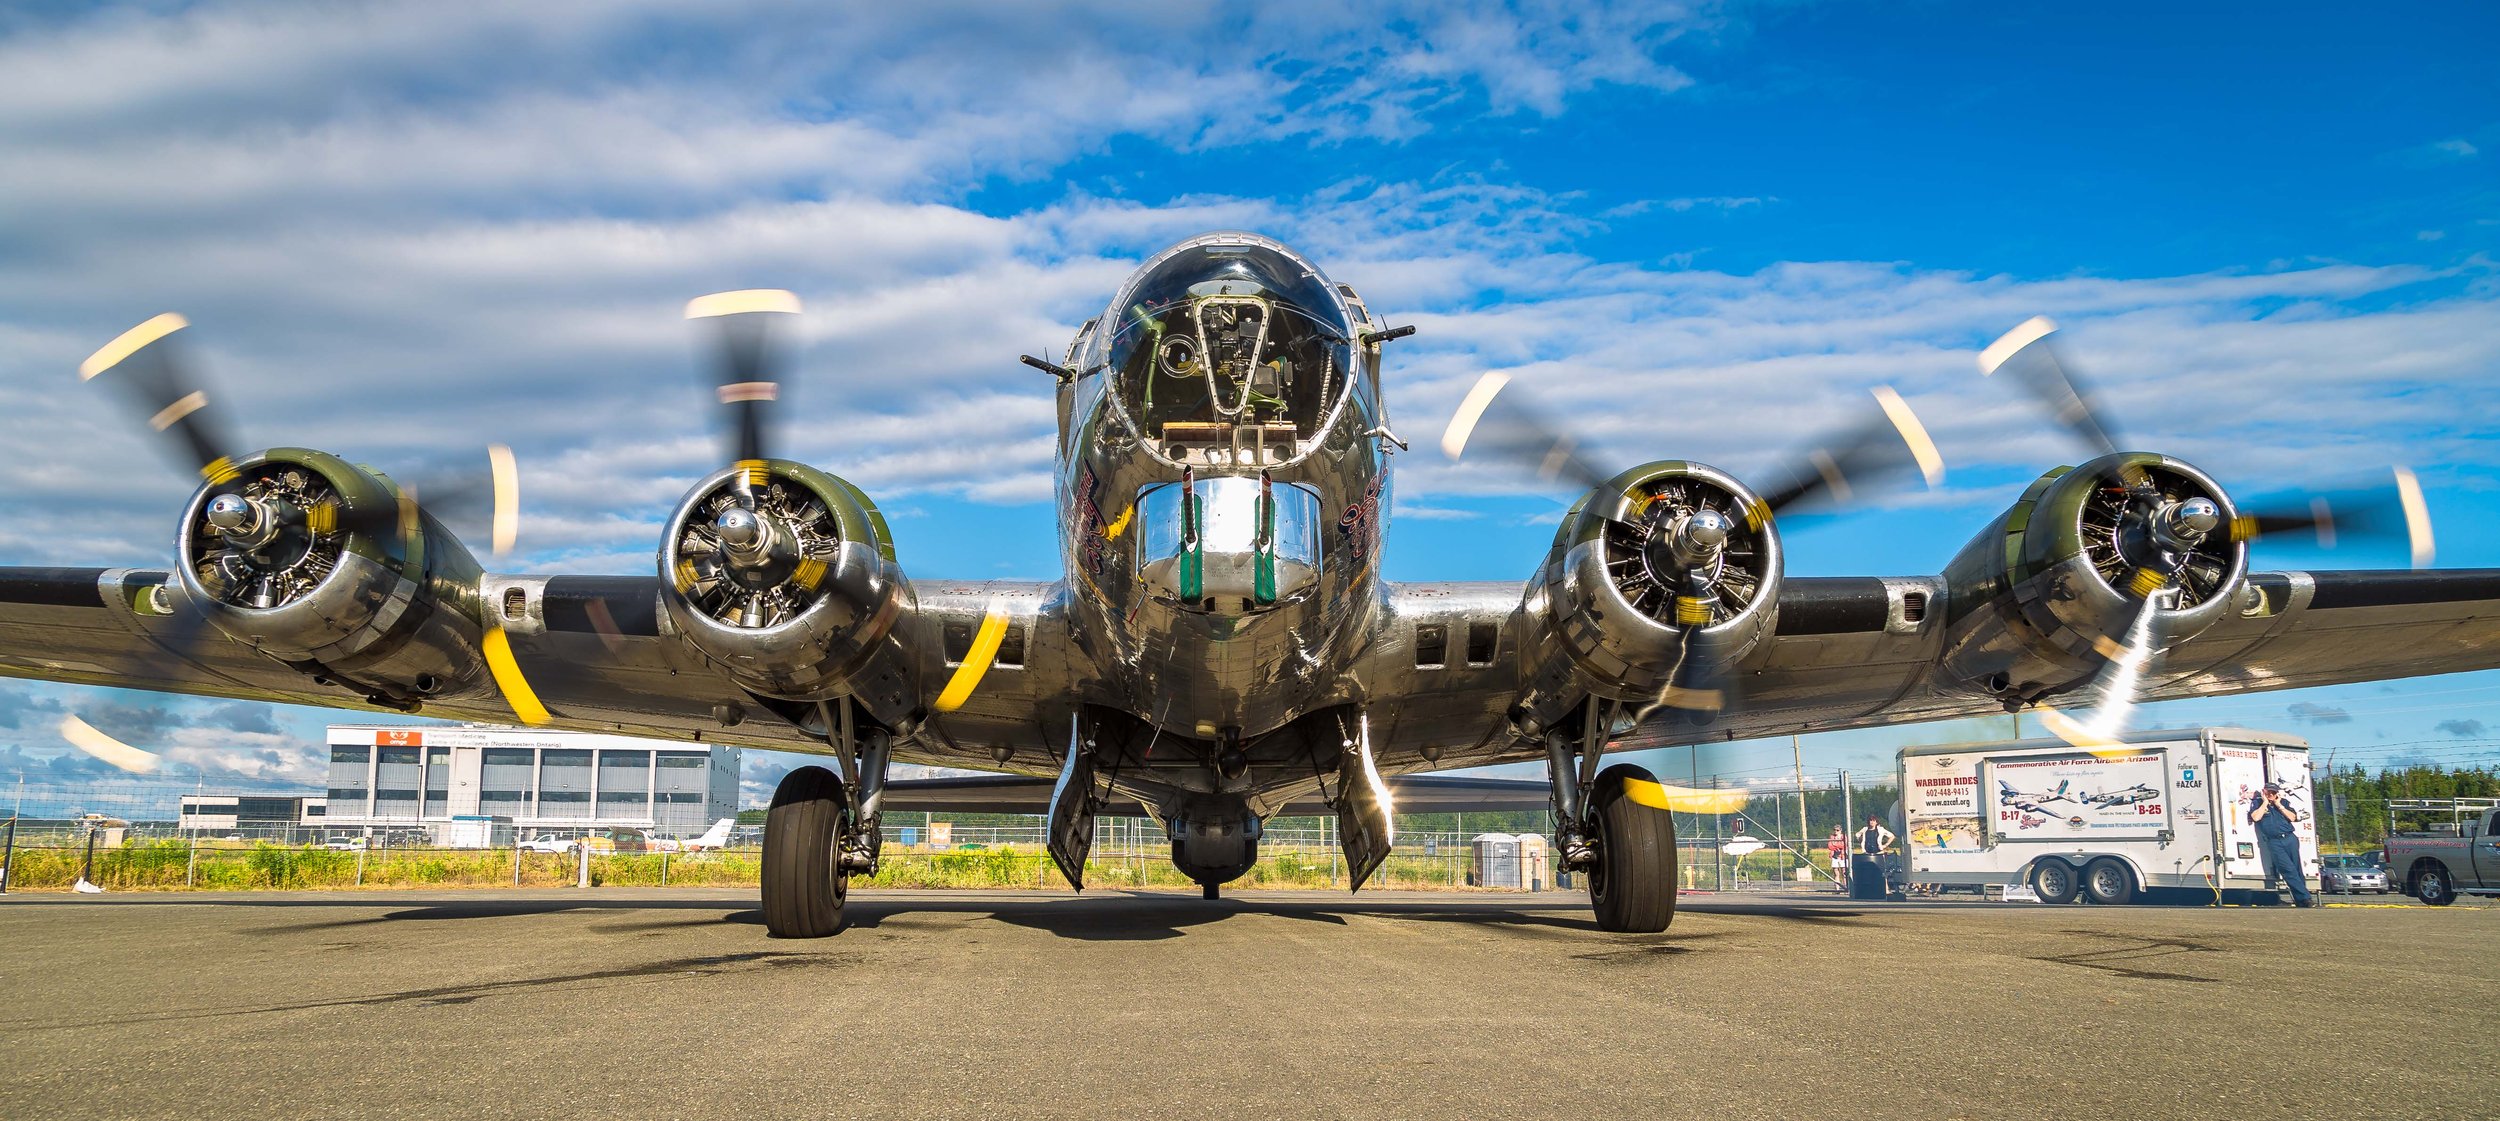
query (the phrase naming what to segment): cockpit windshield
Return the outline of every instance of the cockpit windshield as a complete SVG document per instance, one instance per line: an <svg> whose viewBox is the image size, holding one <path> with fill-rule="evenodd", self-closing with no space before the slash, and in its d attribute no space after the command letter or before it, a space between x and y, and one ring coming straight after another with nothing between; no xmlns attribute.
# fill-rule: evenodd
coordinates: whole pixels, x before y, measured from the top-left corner
<svg viewBox="0 0 2500 1121"><path fill-rule="evenodd" d="M1317 271L1282 247L1249 235L1210 235L1175 248L1141 270L1110 308L1103 346L1122 406L1143 437L1182 462L1253 465L1289 460L1311 438L1347 384L1354 331L1344 302Z"/></svg>

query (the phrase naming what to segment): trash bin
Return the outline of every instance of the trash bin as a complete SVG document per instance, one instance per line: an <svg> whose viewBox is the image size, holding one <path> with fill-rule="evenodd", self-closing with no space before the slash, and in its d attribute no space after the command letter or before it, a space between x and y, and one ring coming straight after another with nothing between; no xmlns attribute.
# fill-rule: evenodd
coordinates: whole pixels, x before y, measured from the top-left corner
<svg viewBox="0 0 2500 1121"><path fill-rule="evenodd" d="M1849 879L1850 897L1855 900L1881 900L1886 897L1885 878L1880 864L1873 858L1863 855L1852 855Z"/></svg>

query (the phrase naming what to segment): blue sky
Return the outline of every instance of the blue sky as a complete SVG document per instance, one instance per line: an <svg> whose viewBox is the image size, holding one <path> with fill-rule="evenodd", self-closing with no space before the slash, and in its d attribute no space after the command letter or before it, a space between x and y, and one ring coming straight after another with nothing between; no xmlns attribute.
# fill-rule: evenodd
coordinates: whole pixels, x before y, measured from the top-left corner
<svg viewBox="0 0 2500 1121"><path fill-rule="evenodd" d="M2500 565L2492 412L2500 402L2500 84L2488 80L2500 14L2474 5L2224 7L1830 3L1603 5L1363 2L1288 13L1246 5L936 2L897 11L749 0L688 11L658 3L31 6L0 15L0 403L0 563L158 564L183 489L100 396L73 392L68 371L100 342L155 311L181 309L256 441L312 443L403 472L466 463L488 439L520 451L528 516L518 568L644 572L666 507L717 456L678 305L723 287L790 286L809 303L790 451L860 482L893 513L906 567L927 576L1052 576L1048 383L1012 360L1062 344L1140 256L1200 228L1255 227L1299 245L1393 320L1421 325L1388 374L1393 424L1420 448L1402 464L1387 567L1393 578L1519 580L1533 568L1561 500L1421 451L1476 374L1501 369L1627 461L1680 455L1753 471L1879 384L1898 385L1934 429L1952 466L1943 490L1789 530L1792 573L1931 573L2031 475L2077 452L1971 364L1973 351L2031 314L2051 314L2134 444L2184 455L2244 494L2412 464L2424 473L2447 566ZM2352 758L2491 762L2500 733L2500 676L2474 675L2155 708L2154 720L2286 726ZM91 711L223 780L303 781L324 715L7 684L15 712ZM1901 741L1991 735L2001 722L1810 738L1807 769L1875 769ZM0 772L65 758L46 718L0 719ZM1714 750L1703 769L1748 778L1786 771L1786 744ZM2385 549L2261 556L2275 565L2397 566ZM57 451L131 467L107 494Z"/></svg>

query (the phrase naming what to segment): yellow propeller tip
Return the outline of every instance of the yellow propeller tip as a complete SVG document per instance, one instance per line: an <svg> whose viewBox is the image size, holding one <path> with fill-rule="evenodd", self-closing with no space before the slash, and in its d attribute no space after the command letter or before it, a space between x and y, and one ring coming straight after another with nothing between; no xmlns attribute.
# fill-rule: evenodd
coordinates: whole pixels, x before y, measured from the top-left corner
<svg viewBox="0 0 2500 1121"><path fill-rule="evenodd" d="M1992 376L2002 364L2024 348L2057 330L2057 324L2044 316L2034 316L2000 337L1981 351L1978 357L1978 366L1983 376Z"/></svg>
<svg viewBox="0 0 2500 1121"><path fill-rule="evenodd" d="M79 374L81 381L90 380L117 365L142 349L169 334L187 326L187 320L179 314L168 312L157 315L126 331L95 352L79 365Z"/></svg>
<svg viewBox="0 0 2500 1121"><path fill-rule="evenodd" d="M797 314L801 311L800 299L789 290L769 289L754 289L715 293L695 298L687 304L685 314L688 320L757 312Z"/></svg>

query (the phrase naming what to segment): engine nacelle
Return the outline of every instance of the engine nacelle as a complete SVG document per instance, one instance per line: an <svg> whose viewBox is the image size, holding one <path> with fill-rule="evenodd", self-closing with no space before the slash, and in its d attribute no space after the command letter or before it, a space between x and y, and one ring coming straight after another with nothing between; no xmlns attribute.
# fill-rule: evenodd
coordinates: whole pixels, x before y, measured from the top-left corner
<svg viewBox="0 0 2500 1121"><path fill-rule="evenodd" d="M180 524L177 579L187 598L217 630L285 663L364 693L376 703L411 709L426 698L482 687L486 679L480 649L479 566L464 546L387 479L324 452L277 447L232 461L193 497Z"/></svg>
<svg viewBox="0 0 2500 1121"><path fill-rule="evenodd" d="M861 492L843 480L803 464L765 459L726 469L699 482L672 517L659 557L665 606L675 630L701 657L749 691L785 701L813 701L853 695L877 717L892 723L905 719L916 697L895 629L914 607L883 517Z"/></svg>
<svg viewBox="0 0 2500 1121"><path fill-rule="evenodd" d="M1629 470L1592 493L1567 515L1529 596L1527 614L1542 621L1540 640L1526 646L1526 686L1515 718L1530 734L1554 724L1584 692L1629 701L1656 699L1688 653L1732 666L1745 658L1773 628L1783 562L1777 533L1759 497L1725 472L1697 463L1663 461Z"/></svg>
<svg viewBox="0 0 2500 1121"><path fill-rule="evenodd" d="M2045 474L2007 511L1967 545L1944 572L1951 592L1940 677L1947 685L1995 696L2012 708L2084 684L2098 672L2143 607L2148 565L2157 572L2176 567L2178 576L2155 594L2155 629L2165 647L2193 638L2231 609L2246 573L2247 547L2227 532L2235 513L2220 485L2187 463L2152 453L2118 453ZM2213 503L2220 528L2189 542L2158 536L2154 528L2182 504L2198 499Z"/></svg>

